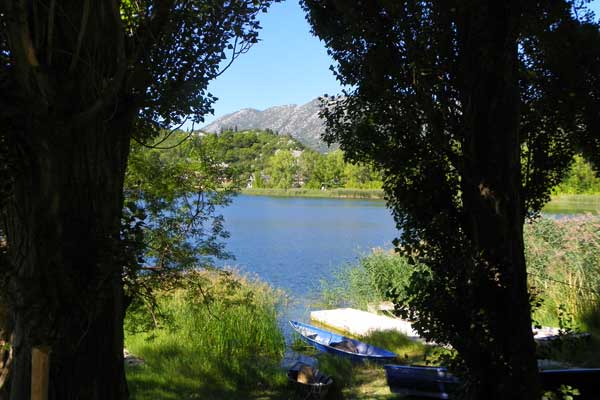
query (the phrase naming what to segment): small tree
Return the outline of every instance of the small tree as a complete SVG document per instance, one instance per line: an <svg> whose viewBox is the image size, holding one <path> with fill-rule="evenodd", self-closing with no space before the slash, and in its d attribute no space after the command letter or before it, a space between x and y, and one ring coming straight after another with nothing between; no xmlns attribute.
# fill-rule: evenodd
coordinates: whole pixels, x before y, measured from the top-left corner
<svg viewBox="0 0 600 400"><path fill-rule="evenodd" d="M232 171L221 162L215 150L197 136L186 140L186 134L179 131L163 142L163 148L148 147L137 144L132 145L124 186L125 208L122 234L123 244L132 249L129 253L136 256L124 269L125 297L130 317L129 330L134 331L156 328L160 311L155 293L165 292L187 286L190 275L186 272L215 268L215 260L233 257L225 250L223 240L229 237L218 209L228 204L239 185L232 175Z"/></svg>
<svg viewBox="0 0 600 400"><path fill-rule="evenodd" d="M275 188L287 189L292 187L295 181L298 170L297 160L289 150L279 150L268 160L268 170L270 177L270 185Z"/></svg>
<svg viewBox="0 0 600 400"><path fill-rule="evenodd" d="M327 125L325 141L338 142L350 160L374 161L382 171L387 202L402 233L397 249L427 267L414 272L409 297L402 300L420 333L428 339L452 345L458 352L468 377L468 397L475 399L539 399L539 387L523 250L523 225L525 217L537 213L549 197L550 189L560 181L579 142L591 157L598 148L600 37L596 24L573 17L571 1L386 1L302 0L315 33L324 41L337 64L336 73L340 82L354 89L326 103L323 112Z"/></svg>

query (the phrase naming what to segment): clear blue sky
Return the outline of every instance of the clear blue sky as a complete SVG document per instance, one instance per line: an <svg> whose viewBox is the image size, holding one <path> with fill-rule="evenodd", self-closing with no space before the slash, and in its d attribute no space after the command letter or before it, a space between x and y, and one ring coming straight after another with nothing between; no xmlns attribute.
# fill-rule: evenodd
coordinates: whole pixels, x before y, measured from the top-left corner
<svg viewBox="0 0 600 400"><path fill-rule="evenodd" d="M333 63L321 42L311 34L309 25L297 0L287 0L272 6L267 14L262 14L260 19L263 28L260 34L261 41L234 62L232 66L213 82L209 87L209 91L220 99L214 104L215 114L205 116L207 124L216 118L243 108L265 109L272 106L288 104L302 104L324 94L337 94L342 90L328 67ZM593 0L590 7L600 16L600 0Z"/></svg>
<svg viewBox="0 0 600 400"><path fill-rule="evenodd" d="M332 63L323 44L310 33L310 28L303 11L296 0L288 0L271 6L268 13L260 15L261 24L263 28L260 33L260 42L252 47L248 53L240 56L226 72L209 85L209 91L219 99L214 106L216 117L236 111L242 108L264 109L272 106L288 104L303 104L325 93L334 94L342 91L329 68ZM210 122L215 116L207 116L205 121Z"/></svg>

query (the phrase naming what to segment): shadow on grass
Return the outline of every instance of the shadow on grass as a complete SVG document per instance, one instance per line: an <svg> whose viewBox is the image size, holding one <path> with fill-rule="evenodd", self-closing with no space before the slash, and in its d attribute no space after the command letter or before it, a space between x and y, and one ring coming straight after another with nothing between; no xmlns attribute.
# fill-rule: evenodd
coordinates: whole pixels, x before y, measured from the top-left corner
<svg viewBox="0 0 600 400"><path fill-rule="evenodd" d="M368 335L360 337L359 340L393 352L398 355L396 363L404 364L408 365L413 364L424 364L434 347L411 339L403 334L393 330L386 331L376 331Z"/></svg>
<svg viewBox="0 0 600 400"><path fill-rule="evenodd" d="M146 365L127 368L127 378L132 400L143 400L224 399L294 399L293 394L287 384L287 378L284 372L278 368L277 361L257 358L245 360L243 364L237 364L227 360L209 360L195 359L188 349L171 346L160 346L143 349Z"/></svg>

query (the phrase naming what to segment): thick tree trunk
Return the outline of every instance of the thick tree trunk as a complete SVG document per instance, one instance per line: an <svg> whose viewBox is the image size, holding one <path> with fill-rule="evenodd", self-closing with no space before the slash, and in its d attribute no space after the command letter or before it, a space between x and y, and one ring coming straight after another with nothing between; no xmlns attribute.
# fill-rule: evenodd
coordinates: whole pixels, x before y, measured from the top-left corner
<svg viewBox="0 0 600 400"><path fill-rule="evenodd" d="M127 393L123 362L123 339L122 324L125 308L123 303L122 266L118 251L123 182L129 146L130 118L104 120L102 116L97 120L78 128L70 128L50 122L31 122L22 136L28 140L21 148L26 167L20 170L4 219L11 264L14 272L10 280L15 327L14 356L10 398L16 400L30 399L31 351L33 346L49 346L51 350L49 399L126 399Z"/></svg>
<svg viewBox="0 0 600 400"><path fill-rule="evenodd" d="M473 293L473 301L480 304L488 322L489 335L495 341L475 344L464 354L474 384L470 391L470 399L539 399L539 386L526 277L523 237L524 208L521 198L521 175L519 129L519 105L517 35L520 11L518 1L502 2L471 2L468 8L463 10L459 24L461 59L465 75L463 79L463 103L466 126L463 147L465 163L462 196L465 209L471 211L465 218L463 228L476 253L476 268L487 273L487 283Z"/></svg>

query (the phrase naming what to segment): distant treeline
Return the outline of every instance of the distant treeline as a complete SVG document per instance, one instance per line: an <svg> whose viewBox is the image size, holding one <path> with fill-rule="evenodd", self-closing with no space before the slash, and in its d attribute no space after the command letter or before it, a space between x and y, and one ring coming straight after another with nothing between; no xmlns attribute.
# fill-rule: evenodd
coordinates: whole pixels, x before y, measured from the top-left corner
<svg viewBox="0 0 600 400"><path fill-rule="evenodd" d="M308 148L289 135L279 135L271 131L224 131L218 134L203 134L201 141L204 146L211 149L211 153L229 167L238 178L243 187L288 189L293 188L321 189L340 188L367 189L380 189L382 185L381 176L372 166L365 164L352 164L344 161L343 151L337 150L323 154Z"/></svg>
<svg viewBox="0 0 600 400"><path fill-rule="evenodd" d="M291 136L280 134L269 130L263 131L258 130L246 131L225 130L218 134L210 133L201 134L200 142L213 156L229 169L241 187L260 189L291 189L295 188L314 189L332 189L337 188L360 189L382 189L382 176L370 165L345 162L343 152L337 149L327 153L321 153L309 148ZM569 194L600 194L600 180L588 162L579 156L575 156L573 165L561 184L554 189L554 195Z"/></svg>

